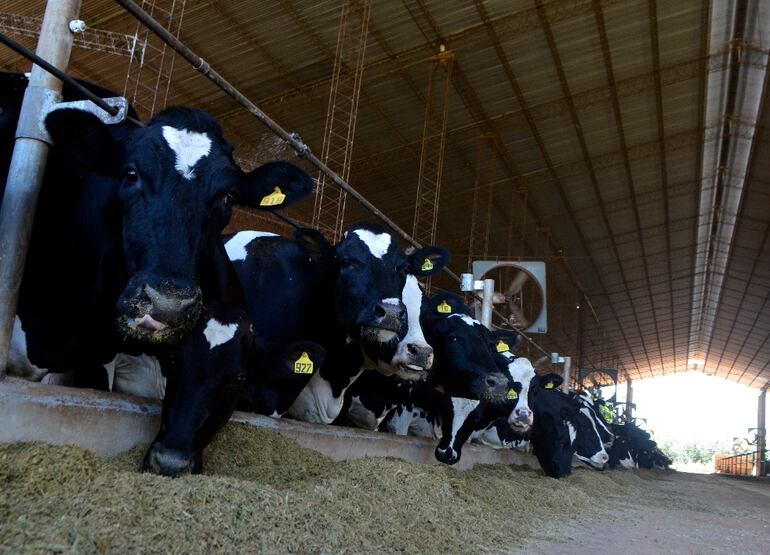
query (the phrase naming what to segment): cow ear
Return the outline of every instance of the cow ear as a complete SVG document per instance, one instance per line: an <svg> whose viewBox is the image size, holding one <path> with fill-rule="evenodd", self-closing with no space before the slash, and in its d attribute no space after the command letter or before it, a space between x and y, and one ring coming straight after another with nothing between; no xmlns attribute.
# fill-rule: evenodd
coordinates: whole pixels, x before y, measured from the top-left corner
<svg viewBox="0 0 770 555"><path fill-rule="evenodd" d="M81 110L68 108L53 111L46 116L45 125L53 141L57 153L71 163L77 168L86 171L94 171L114 175L120 175L122 171L121 152L120 145L114 140L107 127L97 116Z"/></svg>
<svg viewBox="0 0 770 555"><path fill-rule="evenodd" d="M437 273L443 269L448 263L450 256L447 250L439 247L431 246L426 246L411 252L407 251L408 256L407 260L410 271L413 275L420 277L429 276Z"/></svg>
<svg viewBox="0 0 770 555"><path fill-rule="evenodd" d="M557 389L563 382L563 377L555 373L551 373L540 377L540 382L541 386L545 389Z"/></svg>
<svg viewBox="0 0 770 555"><path fill-rule="evenodd" d="M333 256L334 251L332 246L321 233L316 230L305 228L299 228L294 233L294 241L304 253L308 255L312 260L317 261Z"/></svg>
<svg viewBox="0 0 770 555"><path fill-rule="evenodd" d="M237 186L237 204L268 210L283 208L303 199L312 192L313 182L309 174L300 168L288 162L278 161L267 163L242 176Z"/></svg>
<svg viewBox="0 0 770 555"><path fill-rule="evenodd" d="M518 338L518 334L509 330L494 330L490 335L489 346L492 352L501 353L514 351Z"/></svg>

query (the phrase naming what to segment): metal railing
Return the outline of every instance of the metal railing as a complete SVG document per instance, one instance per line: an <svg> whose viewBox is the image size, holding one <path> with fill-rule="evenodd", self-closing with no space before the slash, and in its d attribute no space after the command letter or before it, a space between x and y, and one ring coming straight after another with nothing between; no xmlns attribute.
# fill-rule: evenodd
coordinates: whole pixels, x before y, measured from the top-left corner
<svg viewBox="0 0 770 555"><path fill-rule="evenodd" d="M770 474L770 463L767 459L767 450L763 451L761 457L759 457L760 473L756 473L757 467L757 459L758 451L754 451L743 453L731 456L727 456L716 454L714 461L714 472L739 476L764 476Z"/></svg>

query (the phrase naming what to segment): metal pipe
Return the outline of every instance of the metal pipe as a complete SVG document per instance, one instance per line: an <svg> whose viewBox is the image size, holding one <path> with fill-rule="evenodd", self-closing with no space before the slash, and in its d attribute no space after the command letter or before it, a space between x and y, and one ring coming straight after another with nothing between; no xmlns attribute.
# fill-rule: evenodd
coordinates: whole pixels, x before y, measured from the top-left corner
<svg viewBox="0 0 770 555"><path fill-rule="evenodd" d="M565 356L563 366L563 382L561 388L564 393L569 393L570 389L571 369L571 356Z"/></svg>
<svg viewBox="0 0 770 555"><path fill-rule="evenodd" d="M212 68L206 61L187 47L132 0L114 0L135 17L160 39L189 63L197 71L209 79L269 129L292 147L299 156L304 158L355 200L379 219L393 232L415 248L423 247L406 232L371 203L312 153L309 147L301 141L298 135L286 131ZM526 341L542 353L548 355L546 351L524 333L517 329L515 331ZM459 283L461 278L447 267L442 270ZM493 311L505 321L505 316L495 310ZM477 300L484 302L481 298L474 294Z"/></svg>
<svg viewBox="0 0 770 555"><path fill-rule="evenodd" d="M33 65L27 88L25 92L16 132L16 141L9 169L0 215L0 379L5 377L11 334L37 200L49 150L48 138L41 117L43 104L59 101L63 83L39 66ZM48 0L46 7L36 51L38 55L57 67L66 69L69 62L73 38L68 26L70 21L77 18L80 10L81 0Z"/></svg>
<svg viewBox="0 0 770 555"><path fill-rule="evenodd" d="M481 321L482 324L489 329L492 329L492 320L493 302L495 281L492 279L484 279L483 283L482 304Z"/></svg>
<svg viewBox="0 0 770 555"><path fill-rule="evenodd" d="M82 85L48 62L43 58L33 53L22 45L11 39L2 33L0 33L0 42L47 71L52 74L60 80L79 91L83 96L111 115L114 116L118 114L119 109L106 103L99 97Z"/></svg>
<svg viewBox="0 0 770 555"><path fill-rule="evenodd" d="M625 412L626 420L630 421L633 415L632 413L633 393L633 384L631 378L627 376L626 389L626 399Z"/></svg>
<svg viewBox="0 0 770 555"><path fill-rule="evenodd" d="M757 438L757 445L755 471L755 475L758 477L763 475L763 463L765 458L766 440L766 429L765 425L766 417L766 399L767 389L765 388L758 397L757 426L757 430L756 434Z"/></svg>

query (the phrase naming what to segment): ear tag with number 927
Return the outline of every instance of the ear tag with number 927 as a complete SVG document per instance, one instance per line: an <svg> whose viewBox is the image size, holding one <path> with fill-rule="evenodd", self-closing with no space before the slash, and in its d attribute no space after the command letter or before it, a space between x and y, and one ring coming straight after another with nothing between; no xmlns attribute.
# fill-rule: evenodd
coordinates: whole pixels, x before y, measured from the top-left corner
<svg viewBox="0 0 770 555"><path fill-rule="evenodd" d="M313 374L314 365L307 352L302 352L301 356L295 361L293 365L293 369L294 373L299 374Z"/></svg>

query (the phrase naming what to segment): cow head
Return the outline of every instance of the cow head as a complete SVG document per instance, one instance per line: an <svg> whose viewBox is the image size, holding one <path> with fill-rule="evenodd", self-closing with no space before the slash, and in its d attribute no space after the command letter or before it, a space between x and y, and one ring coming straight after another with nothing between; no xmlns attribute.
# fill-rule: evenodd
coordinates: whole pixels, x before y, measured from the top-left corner
<svg viewBox="0 0 770 555"><path fill-rule="evenodd" d="M293 373L297 364L307 365L306 359L310 360L310 367L319 366L323 361L325 354L322 348L312 343L297 342L284 349L267 350L252 330L248 316L241 309L210 301L204 307L202 316L191 331L183 340L173 347L163 365L167 375L166 393L163 402L161 429L146 454L142 466L143 470L169 476L176 476L187 473L200 473L202 469L202 451L229 419L246 384L258 380L262 372L278 370Z"/></svg>
<svg viewBox="0 0 770 555"><path fill-rule="evenodd" d="M339 323L353 341L360 342L368 356L374 360L390 361L393 357L399 342L407 333L408 319L402 296L407 276L414 273L415 255L408 257L395 241L392 235L382 226L370 224L357 224L346 230L343 239L334 247L338 272L335 287L335 309ZM437 272L442 266L437 260L432 269L425 269L424 275Z"/></svg>
<svg viewBox="0 0 770 555"><path fill-rule="evenodd" d="M508 348L517 337L514 333L502 330L492 331L490 347L496 354L499 366L505 369L514 384L520 388L518 403L508 416L508 424L513 432L517 434L524 434L531 428L534 421L534 414L530 405L530 391L535 375L535 369L527 358L515 356Z"/></svg>
<svg viewBox="0 0 770 555"><path fill-rule="evenodd" d="M288 163L278 162L266 164L246 174L233 162L231 145L224 139L218 121L201 111L187 108L169 108L157 115L142 128L132 128L126 124L109 127L88 113L70 109L55 111L47 116L46 125L56 145L79 171L95 172L113 177L116 186L121 224L121 238L128 281L117 302L119 330L128 338L155 343L174 343L196 323L202 305L201 276L219 243L221 232L229 220L233 203L268 209L287 205L309 194L312 188L312 180L304 171Z"/></svg>
<svg viewBox="0 0 770 555"><path fill-rule="evenodd" d="M437 247L425 247L417 250L408 251L407 262L409 270L401 296L401 300L405 306L407 314L407 333L399 343L387 369L379 368L387 375L394 374L403 380L412 381L425 380L432 366L434 356L432 348L425 339L420 321L420 316L423 299L423 294L417 278L432 275L441 270L448 262L448 252Z"/></svg>
<svg viewBox="0 0 770 555"><path fill-rule="evenodd" d="M440 369L434 376L435 383L441 386L446 394L452 397L483 400L489 402L506 402L508 391L511 386L508 376L502 373L497 367L488 347L488 331L482 324L471 317L468 309L457 296L447 293L441 293L423 302L421 320L429 344L433 346Z"/></svg>

